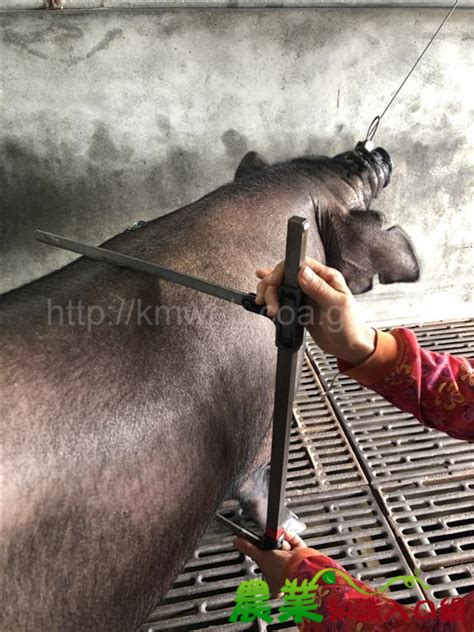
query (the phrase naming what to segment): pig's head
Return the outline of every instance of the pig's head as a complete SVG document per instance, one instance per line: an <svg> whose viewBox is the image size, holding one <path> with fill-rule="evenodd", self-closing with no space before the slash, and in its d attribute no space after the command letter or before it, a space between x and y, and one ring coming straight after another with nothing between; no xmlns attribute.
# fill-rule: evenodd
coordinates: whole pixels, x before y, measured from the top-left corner
<svg viewBox="0 0 474 632"><path fill-rule="evenodd" d="M334 158L322 157L308 157L300 158L278 165L270 166L256 152L249 152L241 161L235 175L238 179L275 169L280 170L285 177L293 178L296 185L307 190L313 202L316 223L325 252L326 264L340 270L353 293L358 294L369 291L373 285L373 278L376 274L382 284L418 281L420 274L420 268L412 243L403 229L396 225L385 229L383 214L370 208L373 199L377 198L381 190L389 184L392 171L392 162L388 153L382 147L369 152L361 143L354 150L338 154Z"/></svg>

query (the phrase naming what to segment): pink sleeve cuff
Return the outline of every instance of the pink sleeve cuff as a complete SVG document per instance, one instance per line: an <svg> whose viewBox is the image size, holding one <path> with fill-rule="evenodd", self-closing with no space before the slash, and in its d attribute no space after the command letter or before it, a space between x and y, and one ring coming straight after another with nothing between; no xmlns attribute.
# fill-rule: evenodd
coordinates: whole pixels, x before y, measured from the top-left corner
<svg viewBox="0 0 474 632"><path fill-rule="evenodd" d="M338 367L340 372L352 378L364 386L370 386L381 381L395 369L402 359L404 351L404 343L402 334L397 330L388 333L377 330L377 336L376 347L373 353L365 361L358 365L354 366L338 358Z"/></svg>

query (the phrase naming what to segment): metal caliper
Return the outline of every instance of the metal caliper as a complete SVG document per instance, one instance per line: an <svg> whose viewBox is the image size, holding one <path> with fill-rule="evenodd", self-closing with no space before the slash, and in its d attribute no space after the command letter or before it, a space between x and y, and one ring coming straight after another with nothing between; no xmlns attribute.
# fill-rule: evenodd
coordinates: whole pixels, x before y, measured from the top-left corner
<svg viewBox="0 0 474 632"><path fill-rule="evenodd" d="M284 535L281 526L281 516L284 504L293 402L295 390L298 352L303 342L304 328L299 315L306 299L297 282L298 273L305 260L308 222L305 218L294 216L288 220L285 261L283 280L279 290L279 313L273 320L276 326L277 366L276 370L268 506L265 530L261 536L217 513L216 518L234 533L245 538L261 549L277 549L283 547ZM36 230L34 234L37 240L59 248L77 253L90 258L152 275L180 285L239 305L248 311L268 317L264 306L257 305L255 293L244 293L160 266L156 264L100 247L96 247L62 237L52 233Z"/></svg>

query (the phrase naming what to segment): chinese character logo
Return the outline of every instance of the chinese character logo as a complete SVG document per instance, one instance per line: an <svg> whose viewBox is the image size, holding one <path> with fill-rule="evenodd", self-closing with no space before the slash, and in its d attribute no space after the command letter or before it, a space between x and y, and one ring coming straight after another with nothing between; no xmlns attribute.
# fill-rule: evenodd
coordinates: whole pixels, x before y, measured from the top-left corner
<svg viewBox="0 0 474 632"><path fill-rule="evenodd" d="M230 622L242 621L243 622L253 622L257 617L269 623L272 621L271 612L271 604L269 603L270 595L269 587L266 581L259 579L244 580L238 587L235 597L235 606L230 617Z"/></svg>

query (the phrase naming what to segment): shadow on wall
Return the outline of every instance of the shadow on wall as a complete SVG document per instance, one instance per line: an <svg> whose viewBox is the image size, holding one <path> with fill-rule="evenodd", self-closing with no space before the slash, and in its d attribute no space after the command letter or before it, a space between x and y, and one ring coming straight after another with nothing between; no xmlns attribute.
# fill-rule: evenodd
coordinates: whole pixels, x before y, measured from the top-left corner
<svg viewBox="0 0 474 632"><path fill-rule="evenodd" d="M192 201L203 193L204 167L197 152L175 147L166 148L166 154L159 157L159 164L147 164L146 160L131 162L133 149L114 145L105 125L98 124L86 156L74 156L64 143L57 147L48 147L43 157L28 148L27 142L5 137L1 149L3 158L0 167L0 180L2 184L2 230L1 251L3 276L1 291L7 291L39 277L71 261L75 255L50 251L38 245L32 235L34 228L40 228L94 243L100 243L120 232L139 219L152 219Z"/></svg>

